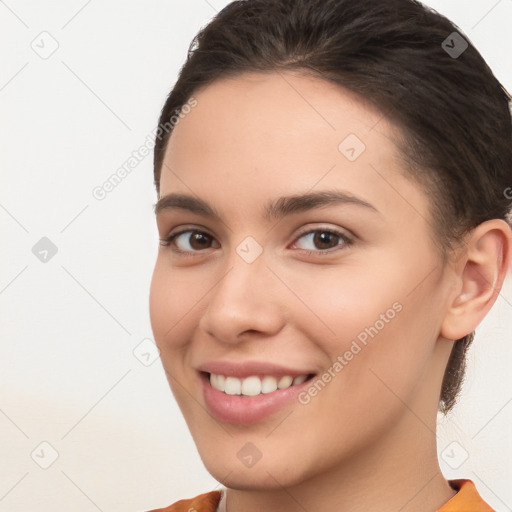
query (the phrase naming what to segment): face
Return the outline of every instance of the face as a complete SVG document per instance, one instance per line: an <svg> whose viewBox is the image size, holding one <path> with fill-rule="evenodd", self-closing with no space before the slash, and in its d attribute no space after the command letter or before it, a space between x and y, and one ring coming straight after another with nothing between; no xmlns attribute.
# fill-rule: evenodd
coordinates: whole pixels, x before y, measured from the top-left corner
<svg viewBox="0 0 512 512"><path fill-rule="evenodd" d="M215 82L194 94L197 104L176 124L167 148L161 175L157 223L161 240L151 286L150 307L152 327L169 383L207 469L216 479L233 488L275 488L293 485L335 469L354 468L358 461L370 461L373 454L396 450L396 443L414 442L419 430L434 421L447 352L438 337L450 284L434 244L426 193L405 176L392 138L398 133L390 123L357 96L321 79L290 73L250 74ZM208 373L216 375L211 386Z"/></svg>

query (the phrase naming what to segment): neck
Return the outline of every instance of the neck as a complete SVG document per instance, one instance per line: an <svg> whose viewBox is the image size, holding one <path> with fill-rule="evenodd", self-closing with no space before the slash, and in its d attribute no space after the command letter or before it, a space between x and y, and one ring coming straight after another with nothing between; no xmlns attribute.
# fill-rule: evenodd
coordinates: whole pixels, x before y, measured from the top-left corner
<svg viewBox="0 0 512 512"><path fill-rule="evenodd" d="M384 440L379 439L378 446L371 445L353 455L351 459L308 480L286 488L267 490L239 490L228 488L226 494L227 512L256 512L267 509L276 512L303 512L307 510L337 510L346 512L435 512L456 494L442 474L437 459L435 427L435 417L426 423L408 409ZM269 474L274 488L277 480Z"/></svg>

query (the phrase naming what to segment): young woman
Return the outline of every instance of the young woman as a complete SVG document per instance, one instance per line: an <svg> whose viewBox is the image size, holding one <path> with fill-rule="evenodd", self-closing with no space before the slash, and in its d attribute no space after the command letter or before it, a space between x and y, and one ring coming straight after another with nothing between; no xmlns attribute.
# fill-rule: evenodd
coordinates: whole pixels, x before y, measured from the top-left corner
<svg viewBox="0 0 512 512"><path fill-rule="evenodd" d="M512 133L508 95L465 35L444 17L410 0L252 0L228 5L198 34L161 115L155 150L156 216L161 243L152 280L150 303L152 326L167 378L207 469L224 487L177 503L161 511L293 512L327 510L378 512L491 511L470 480L445 480L436 456L436 414L452 409L463 378L465 354L475 330L494 304L511 264Z"/></svg>

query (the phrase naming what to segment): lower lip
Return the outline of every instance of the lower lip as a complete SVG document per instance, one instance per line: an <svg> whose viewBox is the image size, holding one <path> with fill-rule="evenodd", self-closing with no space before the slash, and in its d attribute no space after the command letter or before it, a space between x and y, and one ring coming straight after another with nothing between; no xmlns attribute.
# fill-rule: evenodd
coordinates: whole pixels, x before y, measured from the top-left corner
<svg viewBox="0 0 512 512"><path fill-rule="evenodd" d="M310 384L310 378L298 385L293 385L288 388L275 391L267 394L261 393L255 396L229 395L214 388L210 383L208 374L201 373L200 377L202 381L204 399L208 408L215 418L221 421L237 424L248 424L257 422L263 420L284 407L287 404L294 400L301 391Z"/></svg>

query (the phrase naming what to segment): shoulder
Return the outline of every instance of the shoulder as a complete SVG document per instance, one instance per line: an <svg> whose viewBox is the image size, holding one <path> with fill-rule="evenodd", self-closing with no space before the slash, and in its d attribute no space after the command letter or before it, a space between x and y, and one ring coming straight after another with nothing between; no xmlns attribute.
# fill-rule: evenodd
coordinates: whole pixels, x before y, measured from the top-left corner
<svg viewBox="0 0 512 512"><path fill-rule="evenodd" d="M459 492L437 512L455 512L471 510L473 512L494 512L494 509L489 506L481 497L472 481L468 479L461 479L457 480L450 480L450 485ZM155 509L146 512L216 512L222 495L221 490L216 490L201 494L193 498L181 500L165 508Z"/></svg>
<svg viewBox="0 0 512 512"><path fill-rule="evenodd" d="M457 494L444 505L438 512L460 512L464 511L479 512L494 512L494 510L489 504L485 502L479 494L473 481L466 479L460 479L456 480L448 480L452 488L457 491Z"/></svg>
<svg viewBox="0 0 512 512"><path fill-rule="evenodd" d="M154 509L147 512L216 512L221 496L221 490L215 490L201 494L193 498L181 500L165 508Z"/></svg>

